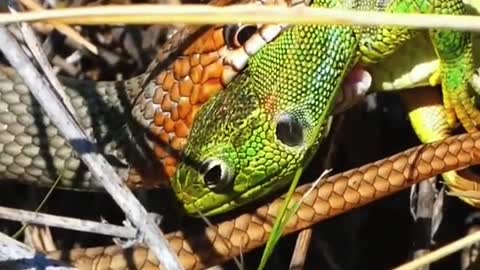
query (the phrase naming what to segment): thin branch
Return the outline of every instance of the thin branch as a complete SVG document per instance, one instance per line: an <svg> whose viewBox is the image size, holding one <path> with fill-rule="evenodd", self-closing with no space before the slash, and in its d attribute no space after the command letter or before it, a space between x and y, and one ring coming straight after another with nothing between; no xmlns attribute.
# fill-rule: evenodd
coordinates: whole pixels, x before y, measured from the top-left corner
<svg viewBox="0 0 480 270"><path fill-rule="evenodd" d="M98 55L98 50L96 46L82 36L70 26L61 23L55 22L47 22L49 23L61 33L69 37L74 41L78 43L83 46L91 52L96 55ZM18 0L29 9L32 10L38 10L36 11L44 10L43 7L33 0Z"/></svg>
<svg viewBox="0 0 480 270"><path fill-rule="evenodd" d="M289 267L289 270L301 270L305 268L305 264L312 236L313 229L312 228L308 228L306 229L301 231L297 237L295 247Z"/></svg>
<svg viewBox="0 0 480 270"><path fill-rule="evenodd" d="M415 233L416 231L414 247L415 245L414 258L418 258L424 255L429 253L432 241L433 236L432 229L432 219L434 211L435 191L434 184L436 180L436 176L430 179L422 182L417 185L418 190L411 190L418 193L416 195L416 202L411 202L416 204L415 219ZM429 270L429 265L426 265L421 268L417 270Z"/></svg>
<svg viewBox="0 0 480 270"><path fill-rule="evenodd" d="M424 256L402 265L393 270L414 270L424 266L430 264L443 258L475 243L480 242L480 231L471 234L466 236L458 240L436 250Z"/></svg>
<svg viewBox="0 0 480 270"><path fill-rule="evenodd" d="M49 62L47 57L42 49L42 47L36 37L35 33L29 24L25 23L21 23L20 27L25 43L35 59L39 65L40 68L50 85L61 98L63 103L73 115L78 122L78 117L75 113L74 108L64 90L64 86L60 82L56 76ZM15 13L21 12L18 9L20 5L15 5L10 7L9 6L10 12Z"/></svg>
<svg viewBox="0 0 480 270"><path fill-rule="evenodd" d="M104 187L122 209L128 218L144 235L145 242L152 250L157 258L166 269L183 269L178 259L169 246L163 234L153 220L149 217L147 212L137 199L133 195L103 156L97 152L95 146L85 133L75 121L71 113L66 110L64 105L57 97L57 96L45 82L39 73L31 63L14 38L10 35L5 27L0 27L0 49L9 62L17 71L31 91L36 100L41 104L47 115L58 128L62 134L69 142L96 179L101 182Z"/></svg>
<svg viewBox="0 0 480 270"><path fill-rule="evenodd" d="M119 6L113 5L89 7L79 7L26 12L19 14L0 14L0 23L6 24L22 21L41 21L45 20L78 25L107 24L180 24L222 24L245 23L277 23L300 24L334 24L372 26L400 26L412 28L420 28L453 29L465 31L480 31L480 16L466 15L410 14L396 14L381 12L338 9L316 8L301 6L293 8L282 6L261 6L252 4L244 5L219 6L203 5L160 5L138 4L137 5Z"/></svg>
<svg viewBox="0 0 480 270"><path fill-rule="evenodd" d="M10 220L29 223L30 224L39 224L67 229L87 232L100 234L124 238L135 238L137 235L137 229L131 228L91 221L46 214L0 206L0 218Z"/></svg>

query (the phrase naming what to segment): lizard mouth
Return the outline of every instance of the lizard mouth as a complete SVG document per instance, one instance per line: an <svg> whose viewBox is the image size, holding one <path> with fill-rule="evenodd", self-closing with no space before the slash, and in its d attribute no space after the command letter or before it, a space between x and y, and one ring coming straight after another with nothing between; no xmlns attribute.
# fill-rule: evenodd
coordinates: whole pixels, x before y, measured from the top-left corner
<svg viewBox="0 0 480 270"><path fill-rule="evenodd" d="M367 93L370 89L373 80L371 75L365 68L360 65L355 65L353 69L347 74L342 84L342 88L337 99L335 109L335 113L339 113L347 110L352 107L365 97Z"/></svg>

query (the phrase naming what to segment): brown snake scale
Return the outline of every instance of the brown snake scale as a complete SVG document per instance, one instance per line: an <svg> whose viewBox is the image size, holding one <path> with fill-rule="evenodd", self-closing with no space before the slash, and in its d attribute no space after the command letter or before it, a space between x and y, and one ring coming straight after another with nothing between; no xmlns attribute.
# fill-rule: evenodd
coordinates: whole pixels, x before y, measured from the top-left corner
<svg viewBox="0 0 480 270"><path fill-rule="evenodd" d="M449 137L448 139L427 145L418 146L379 161L330 177L325 180L306 197L296 215L289 221L285 233L291 233L308 227L321 221L390 195L428 178L452 170L457 170L480 163L480 132ZM186 269L200 269L221 263L233 257L263 245L268 237L277 212L283 202L283 196L248 213L205 229L205 234L191 237L179 232L168 234L167 239ZM159 269L159 263L145 247L134 247L128 252L116 246L70 250L68 255L61 252L54 252L48 255L54 259L69 258L75 266L82 270L92 269L99 270L107 269L112 270L128 269L127 265L133 265L139 270ZM308 184L297 188L293 199L298 200L312 186Z"/></svg>

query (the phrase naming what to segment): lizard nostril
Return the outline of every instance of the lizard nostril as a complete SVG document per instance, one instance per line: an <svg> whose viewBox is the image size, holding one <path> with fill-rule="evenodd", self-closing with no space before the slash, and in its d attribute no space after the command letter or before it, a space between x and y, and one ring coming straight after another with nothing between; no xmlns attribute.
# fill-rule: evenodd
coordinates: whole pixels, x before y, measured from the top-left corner
<svg viewBox="0 0 480 270"><path fill-rule="evenodd" d="M220 165L215 165L207 171L206 172L204 176L205 181L208 186L215 185L221 180L221 176L222 172L221 167Z"/></svg>
<svg viewBox="0 0 480 270"><path fill-rule="evenodd" d="M231 186L233 178L233 173L229 166L224 162L220 160L211 160L206 162L204 166L206 167L205 171L203 172L203 176L206 186L213 191L217 193L225 192L227 188Z"/></svg>

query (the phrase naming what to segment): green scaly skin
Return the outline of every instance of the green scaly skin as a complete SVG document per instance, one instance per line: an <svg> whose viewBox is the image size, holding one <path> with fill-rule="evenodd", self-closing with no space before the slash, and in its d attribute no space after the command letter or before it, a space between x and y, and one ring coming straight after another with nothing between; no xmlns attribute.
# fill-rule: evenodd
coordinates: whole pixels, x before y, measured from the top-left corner
<svg viewBox="0 0 480 270"><path fill-rule="evenodd" d="M411 88L436 85L441 82L429 80L439 69L439 62L429 39L428 33L417 36L413 42L408 43L390 57L368 69L373 78L371 91L397 91ZM422 143L427 143L443 139L451 135L454 128L449 125L446 111L438 92L433 91L427 87L413 93L407 92L402 93L409 111L408 115L413 129ZM475 207L480 207L480 189L477 181L463 177L455 171L442 174L444 182L448 187L451 195L456 195L465 202ZM480 0L465 1L467 13L471 15L479 15ZM478 58L480 54L479 48L480 40L478 33L472 33L474 48L474 57ZM477 93L480 88L480 80L474 78L471 83Z"/></svg>
<svg viewBox="0 0 480 270"><path fill-rule="evenodd" d="M179 200L183 203L186 213L193 215L213 215L225 212L268 194L289 184L297 168L307 165L322 139L327 133L328 120L345 74L356 64L366 65L378 62L395 52L399 47L416 35L417 31L400 28L369 28L304 25L292 27L250 59L249 66L228 88L202 107L193 126L184 154L184 158L174 179L173 187ZM473 60L470 34L450 31L431 31L430 36L439 58L444 99L449 124L453 125L456 115L467 130L473 130L478 116L469 94L468 79L473 75ZM354 6L347 6L346 1L318 0L311 5L334 8L352 8L360 10L382 10L386 12L463 14L465 10L462 1L450 0L415 1L411 0L373 1L348 1Z"/></svg>

